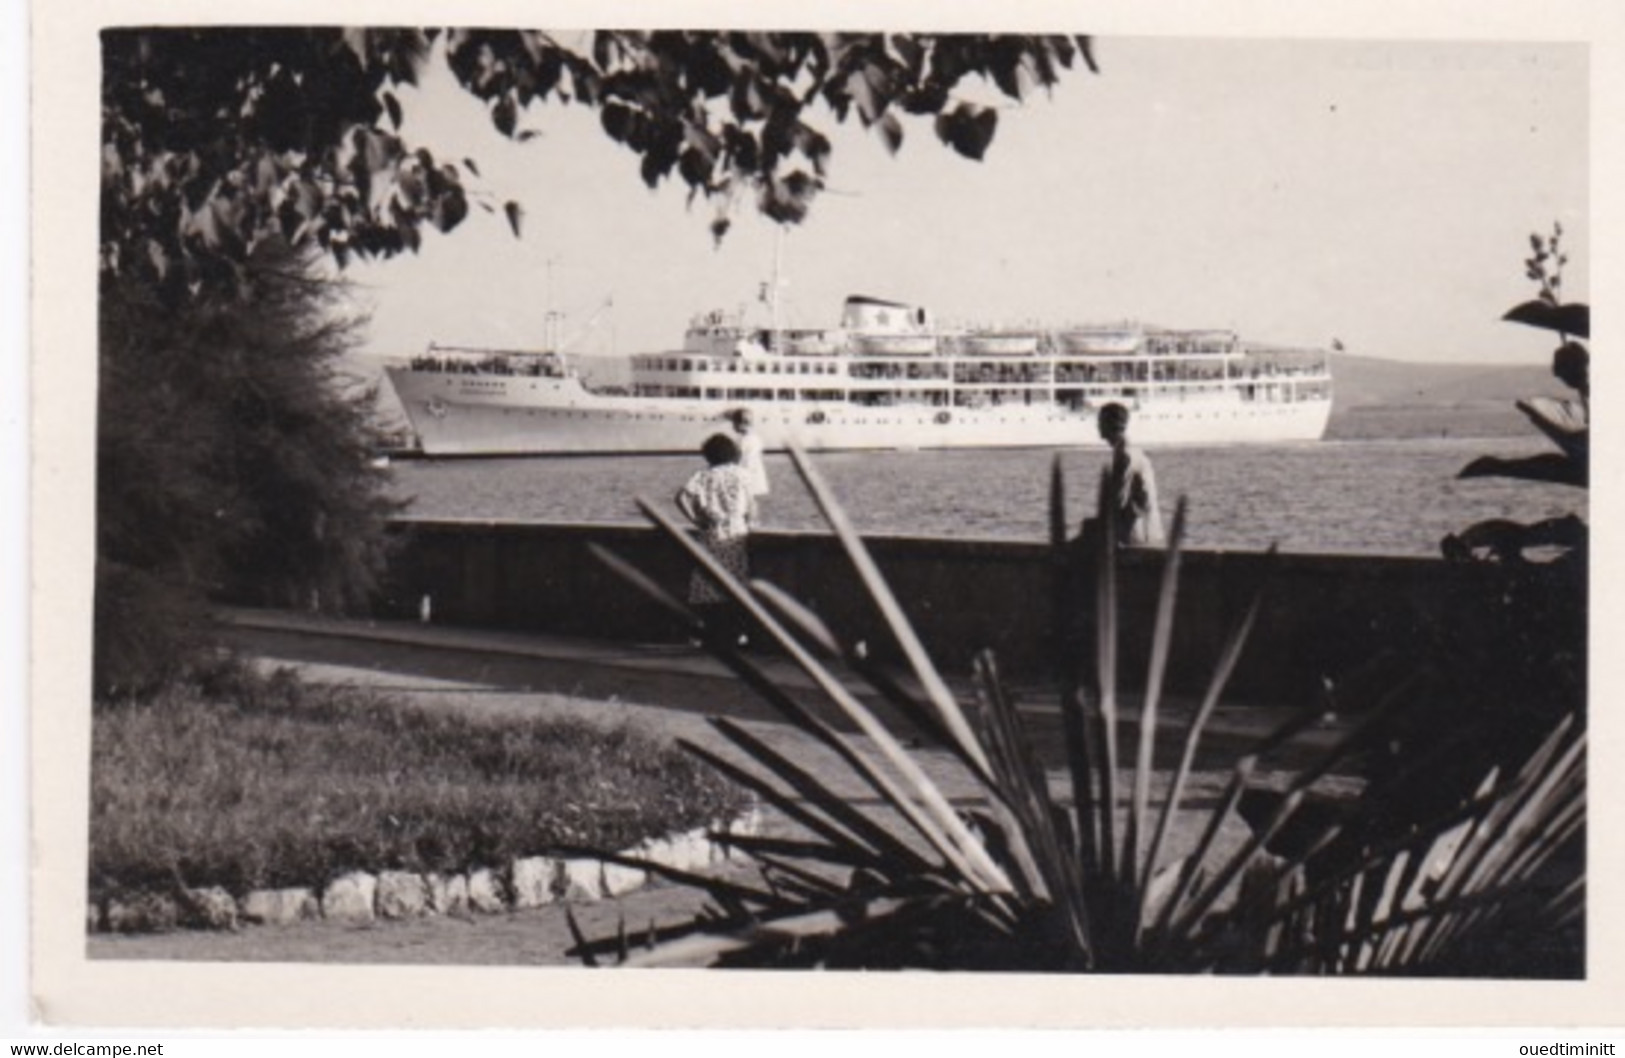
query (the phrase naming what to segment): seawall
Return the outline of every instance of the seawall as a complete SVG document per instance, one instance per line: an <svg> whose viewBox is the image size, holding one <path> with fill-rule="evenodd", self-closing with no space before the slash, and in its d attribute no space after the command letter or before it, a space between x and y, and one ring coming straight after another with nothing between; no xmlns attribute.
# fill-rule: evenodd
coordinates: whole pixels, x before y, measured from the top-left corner
<svg viewBox="0 0 1625 1058"><path fill-rule="evenodd" d="M1170 691L1199 695L1255 595L1261 600L1254 626L1226 696L1256 704L1297 705L1320 703L1328 685L1339 693L1339 706L1359 706L1359 683L1386 659L1422 648L1501 598L1505 575L1494 568L1399 557L1189 551L1183 555L1167 680ZM590 553L588 544L603 546L635 565L681 600L688 578L688 561L677 545L650 526L400 519L393 527L399 546L377 607L379 617L416 617L426 596L436 623L640 642L675 640L684 633L673 619ZM978 650L994 650L1001 670L1019 680L1049 680L1055 674L1055 613L1082 605L1087 592L1078 584L1063 598L1057 593L1057 561L1045 544L997 540L873 537L865 541L931 654L947 673L967 673ZM761 532L752 537L753 575L776 584L809 607L845 640L865 639L872 654L887 658L897 651L836 539L825 534ZM1165 556L1161 551L1126 552L1119 572L1122 683L1143 686Z"/></svg>

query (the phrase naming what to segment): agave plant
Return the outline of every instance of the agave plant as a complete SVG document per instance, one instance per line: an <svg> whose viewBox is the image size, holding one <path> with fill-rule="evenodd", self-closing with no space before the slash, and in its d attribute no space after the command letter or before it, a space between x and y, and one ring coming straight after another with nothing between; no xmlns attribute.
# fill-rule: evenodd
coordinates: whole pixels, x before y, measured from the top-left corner
<svg viewBox="0 0 1625 1058"><path fill-rule="evenodd" d="M1341 826L1361 836L1334 870L1317 872L1318 857L1312 852L1275 882L1274 905L1258 921L1266 929L1260 969L1281 973L1394 973L1457 976L1580 976L1583 972L1585 774L1583 733L1571 716L1560 723L1516 773L1504 780L1493 770L1473 795L1420 826L1395 827L1385 819L1380 795L1368 793ZM1323 833L1320 850L1336 844L1338 827Z"/></svg>
<svg viewBox="0 0 1625 1058"><path fill-rule="evenodd" d="M597 555L680 619L784 717L829 750L872 797L844 797L810 767L723 718L710 722L749 762L744 767L689 742L684 745L783 814L787 832L760 836L716 834L756 863L756 878L705 876L631 858L600 854L706 891L714 902L693 924L632 944L625 934L590 942L577 932L577 954L591 965L611 956L629 964L1110 972L1327 972L1455 965L1450 956L1506 916L1512 893L1552 861L1553 815L1571 828L1583 806L1571 772L1553 782L1556 763L1571 764L1578 750L1563 742L1506 785L1489 777L1473 797L1440 818L1395 834L1382 832L1380 804L1315 821L1300 852L1280 857L1266 850L1285 827L1313 818L1306 808L1314 784L1365 745L1382 708L1293 778L1246 838L1221 838L1268 753L1320 719L1318 703L1235 761L1217 805L1202 808L1189 797L1200 743L1255 621L1256 595L1235 627L1196 708L1176 731L1163 710L1164 677L1172 644L1186 508L1179 502L1165 555L1143 693L1132 707L1119 687L1117 571L1111 504L1100 504L1105 532L1068 541L1063 478L1056 460L1050 499L1056 621L1054 638L1066 767L1054 790L992 655L976 660L974 695L960 702L931 660L858 535L811 461L793 448L793 462L887 625L914 679L901 681L771 583L736 581L666 515L641 500L639 507L735 599L772 643L799 666L859 733L851 736L816 717L723 633L708 627L653 580L603 548ZM958 811L912 753L834 671L838 662L948 752L977 792L978 808ZM1165 731L1173 731L1178 760L1154 804L1155 760ZM1177 849L1171 835L1178 818L1200 835ZM1572 913L1577 892L1559 893L1557 915Z"/></svg>

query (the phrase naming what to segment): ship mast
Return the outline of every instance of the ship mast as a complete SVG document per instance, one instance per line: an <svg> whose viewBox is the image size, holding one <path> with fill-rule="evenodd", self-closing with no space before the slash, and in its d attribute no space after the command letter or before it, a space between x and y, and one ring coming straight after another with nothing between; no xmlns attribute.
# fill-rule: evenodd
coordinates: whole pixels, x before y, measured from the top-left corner
<svg viewBox="0 0 1625 1058"><path fill-rule="evenodd" d="M778 224L776 231L775 248L770 301L771 325L769 350L776 354L780 352L781 337L780 296L783 246L785 229L783 224Z"/></svg>
<svg viewBox="0 0 1625 1058"><path fill-rule="evenodd" d="M546 270L544 288L544 345L547 351L555 353L560 352L560 315L553 307L553 285L554 259L550 256L545 263Z"/></svg>

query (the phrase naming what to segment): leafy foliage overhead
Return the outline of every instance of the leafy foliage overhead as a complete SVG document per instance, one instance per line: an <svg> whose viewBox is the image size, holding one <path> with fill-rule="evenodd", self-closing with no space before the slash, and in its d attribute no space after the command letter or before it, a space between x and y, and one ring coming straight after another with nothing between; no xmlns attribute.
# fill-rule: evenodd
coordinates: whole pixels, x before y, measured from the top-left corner
<svg viewBox="0 0 1625 1058"><path fill-rule="evenodd" d="M466 217L472 200L464 181L479 174L474 161L440 158L400 136L404 115L395 88L415 84L437 41L458 84L485 103L495 130L519 142L535 136L519 119L533 103L572 102L598 108L605 133L636 155L640 177L651 188L671 178L719 206L712 232L720 239L737 196L754 191L758 208L781 224L801 221L824 182L831 141L808 120L816 110L875 129L893 152L902 146L905 116L930 117L938 139L966 158L982 159L997 129L997 111L956 94L969 79L984 79L1012 100L1053 85L1076 61L1095 69L1087 37L847 33L599 32L566 36L541 31L259 27L119 29L103 34L102 269L141 276L171 290L236 289L246 255L268 238L323 247L342 266L351 256L386 257L419 247L423 225L449 232ZM521 208L511 201L501 207L517 235Z"/></svg>

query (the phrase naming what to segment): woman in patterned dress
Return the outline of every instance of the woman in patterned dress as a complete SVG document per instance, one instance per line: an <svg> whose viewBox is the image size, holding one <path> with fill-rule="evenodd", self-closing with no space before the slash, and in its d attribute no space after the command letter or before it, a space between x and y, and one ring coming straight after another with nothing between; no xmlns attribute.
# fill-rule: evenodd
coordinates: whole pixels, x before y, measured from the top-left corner
<svg viewBox="0 0 1625 1058"><path fill-rule="evenodd" d="M740 463L740 446L726 434L715 434L706 440L701 450L708 467L695 473L673 498L678 509L700 532L702 543L719 564L741 581L748 577L747 537L755 520L755 506L749 479ZM729 596L701 569L692 571L687 598L708 626L723 629L744 646L745 639Z"/></svg>

